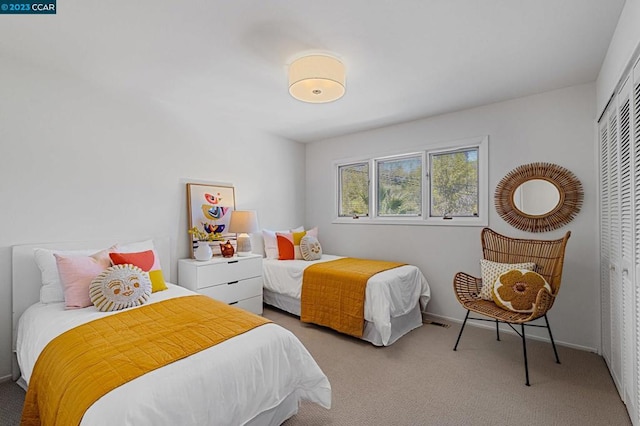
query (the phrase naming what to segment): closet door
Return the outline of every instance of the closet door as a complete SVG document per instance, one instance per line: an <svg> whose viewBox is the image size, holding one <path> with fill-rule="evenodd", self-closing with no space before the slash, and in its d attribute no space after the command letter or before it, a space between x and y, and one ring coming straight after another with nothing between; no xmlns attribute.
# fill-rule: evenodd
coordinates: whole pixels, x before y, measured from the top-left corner
<svg viewBox="0 0 640 426"><path fill-rule="evenodd" d="M621 242L620 229L621 218L620 211L620 178L619 173L620 169L619 150L617 105L617 97L612 103L613 108L609 114L608 121L609 148L608 152L609 170L609 244L609 275L611 326L611 355L609 367L615 383L621 396L624 396L622 378L622 298L621 267L621 251L620 246Z"/></svg>
<svg viewBox="0 0 640 426"><path fill-rule="evenodd" d="M620 192L619 196L620 220L620 264L621 272L619 276L620 282L620 312L622 317L619 326L621 330L621 360L622 398L628 406L629 410L635 411L637 382L635 371L635 293L634 289L635 265L634 251L635 246L634 231L634 181L635 173L631 134L631 79L627 79L618 92L618 108L619 176Z"/></svg>
<svg viewBox="0 0 640 426"><path fill-rule="evenodd" d="M601 309L602 351L607 365L611 366L611 329L612 325L611 320L611 292L609 279L610 269L609 253L610 249L610 239L609 184L609 141L608 114L605 115L599 124L600 172L600 253Z"/></svg>
<svg viewBox="0 0 640 426"><path fill-rule="evenodd" d="M634 391L633 406L628 403L628 409L632 422L636 425L640 424L640 289L637 288L637 283L640 278L640 59L636 64L632 72L632 79L630 99L630 138L632 142L634 158L634 173L633 204L635 230L634 237L634 273L632 284L633 299L635 303L632 323L634 327L633 333L632 350L632 356L634 372Z"/></svg>
<svg viewBox="0 0 640 426"><path fill-rule="evenodd" d="M640 280L640 59L631 70L620 82L619 89L601 117L598 127L600 165L600 260L602 335L602 352L621 397L625 403L633 424L640 426L640 289L637 284Z"/></svg>

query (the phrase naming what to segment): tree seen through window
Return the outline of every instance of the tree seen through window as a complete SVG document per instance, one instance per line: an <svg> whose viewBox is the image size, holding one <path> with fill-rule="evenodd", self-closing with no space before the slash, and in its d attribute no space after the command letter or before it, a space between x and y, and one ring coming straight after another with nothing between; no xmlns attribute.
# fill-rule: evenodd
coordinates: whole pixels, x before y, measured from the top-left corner
<svg viewBox="0 0 640 426"><path fill-rule="evenodd" d="M378 190L377 205L378 216L419 216L422 212L422 155L388 160L382 160L377 163L377 188Z"/></svg>
<svg viewBox="0 0 640 426"><path fill-rule="evenodd" d="M441 217L472 216L478 216L478 148L473 148L455 152L435 153L430 155L430 169L431 191L430 216Z"/></svg>

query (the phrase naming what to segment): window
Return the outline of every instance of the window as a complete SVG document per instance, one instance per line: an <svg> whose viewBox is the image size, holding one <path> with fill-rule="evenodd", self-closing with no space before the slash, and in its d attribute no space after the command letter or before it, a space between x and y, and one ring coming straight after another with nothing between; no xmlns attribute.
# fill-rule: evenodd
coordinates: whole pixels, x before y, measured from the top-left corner
<svg viewBox="0 0 640 426"><path fill-rule="evenodd" d="M351 217L368 216L369 212L369 164L365 162L340 166L338 168L340 187L339 217Z"/></svg>
<svg viewBox="0 0 640 426"><path fill-rule="evenodd" d="M413 152L346 162L336 163L338 182L337 188L338 194L338 223L349 223L390 224L394 223L423 225L427 224L487 226L488 222L487 159L488 137L480 137L472 139L454 142Z"/></svg>
<svg viewBox="0 0 640 426"><path fill-rule="evenodd" d="M478 217L479 196L478 189L479 185L478 164L478 148L474 147L453 151L435 152L429 154L430 196L430 205L429 216L446 218L455 217Z"/></svg>
<svg viewBox="0 0 640 426"><path fill-rule="evenodd" d="M396 216L422 216L422 154L404 157L378 160L376 162L377 182L377 209L378 215L387 217Z"/></svg>

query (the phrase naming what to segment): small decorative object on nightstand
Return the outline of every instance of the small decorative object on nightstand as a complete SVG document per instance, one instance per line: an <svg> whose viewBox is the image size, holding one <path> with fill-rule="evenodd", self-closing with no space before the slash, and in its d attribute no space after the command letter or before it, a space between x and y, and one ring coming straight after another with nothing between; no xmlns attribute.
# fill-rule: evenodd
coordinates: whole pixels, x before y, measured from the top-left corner
<svg viewBox="0 0 640 426"><path fill-rule="evenodd" d="M221 233L212 231L210 232L206 229L210 229L207 224L203 224L205 230L202 230L197 227L193 227L188 230L188 232L197 242L193 254L196 260L201 261L205 261L210 260L213 254L210 244L211 242L223 240ZM195 244L195 241L191 242Z"/></svg>
<svg viewBox="0 0 640 426"><path fill-rule="evenodd" d="M212 257L212 250L207 241L199 241L197 247L194 251L194 256L196 260L201 261L209 261Z"/></svg>
<svg viewBox="0 0 640 426"><path fill-rule="evenodd" d="M221 253L224 258L228 258L233 257L234 253L234 248L230 241L228 239L227 242L223 244L220 244Z"/></svg>
<svg viewBox="0 0 640 426"><path fill-rule="evenodd" d="M181 259L178 263L178 284L191 290L257 314L262 314L262 289L263 285L262 274L262 255L251 255L250 256L229 258L214 257L209 261L203 262L192 259Z"/></svg>

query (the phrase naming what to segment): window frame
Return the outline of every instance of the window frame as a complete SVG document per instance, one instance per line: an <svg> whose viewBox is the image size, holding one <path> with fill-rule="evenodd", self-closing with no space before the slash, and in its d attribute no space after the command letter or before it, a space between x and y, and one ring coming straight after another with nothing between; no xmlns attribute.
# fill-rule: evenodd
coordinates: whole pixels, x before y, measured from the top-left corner
<svg viewBox="0 0 640 426"><path fill-rule="evenodd" d="M366 164L368 167L368 178L367 187L369 203L368 208L369 210L366 215L360 217L370 217L371 213L371 163L367 160L360 161L354 161L346 163L337 164L335 167L337 175L337 184L336 189L337 196L336 214L338 219L348 218L352 218L358 215L340 215L340 211L342 206L341 187L342 189L342 178L341 169L346 167L355 166Z"/></svg>
<svg viewBox="0 0 640 426"><path fill-rule="evenodd" d="M488 187L488 147L489 139L487 135L420 147L416 149L404 150L378 155L334 161L335 196L334 219L331 223L342 224L364 224L450 226L476 226L481 227L488 226L489 205L490 203ZM437 153L458 152L470 148L477 148L478 152L478 217L452 217L448 219L441 217L430 217L431 187L431 181L428 175L430 168L429 160L430 154ZM379 162L416 156L421 155L422 161L422 214L418 216L379 216L377 211L378 203L378 184L377 179L378 171L377 166ZM339 171L340 167L362 163L369 163L369 216L339 216L341 185Z"/></svg>

